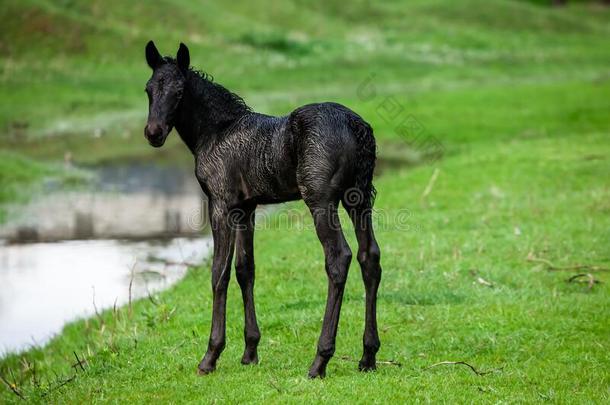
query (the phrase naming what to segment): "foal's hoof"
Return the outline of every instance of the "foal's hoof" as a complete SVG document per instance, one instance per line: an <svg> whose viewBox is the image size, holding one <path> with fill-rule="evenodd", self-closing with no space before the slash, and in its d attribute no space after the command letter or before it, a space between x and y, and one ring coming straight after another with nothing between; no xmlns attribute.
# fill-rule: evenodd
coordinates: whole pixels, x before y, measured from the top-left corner
<svg viewBox="0 0 610 405"><path fill-rule="evenodd" d="M198 368L198 375L203 376L203 375L207 375L215 371L215 367L211 367L213 368Z"/></svg>
<svg viewBox="0 0 610 405"><path fill-rule="evenodd" d="M328 362L328 359L325 359L317 355L310 369L308 375L310 379L319 378L324 378L326 374L326 366Z"/></svg>
<svg viewBox="0 0 610 405"><path fill-rule="evenodd" d="M259 360L257 355L256 354L252 355L248 354L244 354L241 360L241 364L246 365L254 365L258 364Z"/></svg>
<svg viewBox="0 0 610 405"><path fill-rule="evenodd" d="M372 372L376 370L376 366L375 362L371 363L360 361L358 367L359 371L364 372Z"/></svg>
<svg viewBox="0 0 610 405"><path fill-rule="evenodd" d="M215 371L215 367L212 367L208 368L198 368L198 375L203 376L203 375L207 375Z"/></svg>
<svg viewBox="0 0 610 405"><path fill-rule="evenodd" d="M198 369L198 374L201 375L206 375L211 373L215 371L216 368L215 365L211 365L205 364L203 362L199 364Z"/></svg>
<svg viewBox="0 0 610 405"><path fill-rule="evenodd" d="M321 378L325 378L325 370L319 371L321 370L313 370L313 369L309 371L308 376L310 379Z"/></svg>

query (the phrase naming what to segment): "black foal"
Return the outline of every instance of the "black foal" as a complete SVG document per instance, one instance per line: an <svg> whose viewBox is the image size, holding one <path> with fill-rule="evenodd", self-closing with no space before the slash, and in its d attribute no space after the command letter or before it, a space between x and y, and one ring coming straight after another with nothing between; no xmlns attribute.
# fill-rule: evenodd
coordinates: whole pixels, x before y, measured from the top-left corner
<svg viewBox="0 0 610 405"><path fill-rule="evenodd" d="M242 364L258 363L257 346L261 337L256 318L253 292L254 280L254 259L253 248L254 214L257 204L268 204L303 199L312 214L317 234L325 253L325 267L328 278L328 298L317 353L309 372L310 377L324 377L327 364L335 350L335 341L344 289L352 254L343 234L338 215L339 201L345 207L354 225L358 242L358 257L366 292L366 313L363 340L364 352L358 368L364 371L375 369L375 356L380 346L376 321L376 297L381 275L380 252L373 232L371 212L375 192L372 181L376 155L376 147L372 129L359 115L339 104L327 103L305 105L282 117L273 117L253 112L242 99L200 73L189 68L190 60L188 48L181 43L176 59L161 56L152 41L146 45L146 60L154 72L146 86L149 102L149 114L145 132L148 142L155 147L161 147L173 126L195 157L197 178L209 201L209 213L214 243L212 272L213 308L211 332L207 351L198 368L202 374L212 372L225 345L225 321L226 297L234 251L236 256L236 273L243 297L245 317L245 347Z"/></svg>

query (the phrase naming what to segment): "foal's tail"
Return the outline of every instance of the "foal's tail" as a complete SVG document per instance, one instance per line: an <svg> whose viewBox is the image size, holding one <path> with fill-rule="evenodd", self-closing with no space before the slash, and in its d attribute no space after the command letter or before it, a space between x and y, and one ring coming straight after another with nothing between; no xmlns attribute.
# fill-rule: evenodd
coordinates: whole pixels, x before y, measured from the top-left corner
<svg viewBox="0 0 610 405"><path fill-rule="evenodd" d="M372 127L365 121L359 117L350 120L350 127L357 141L358 146L356 166L357 171L356 176L356 187L360 192L360 203L358 208L372 208L376 195L376 190L372 183L373 175L376 159L376 144Z"/></svg>

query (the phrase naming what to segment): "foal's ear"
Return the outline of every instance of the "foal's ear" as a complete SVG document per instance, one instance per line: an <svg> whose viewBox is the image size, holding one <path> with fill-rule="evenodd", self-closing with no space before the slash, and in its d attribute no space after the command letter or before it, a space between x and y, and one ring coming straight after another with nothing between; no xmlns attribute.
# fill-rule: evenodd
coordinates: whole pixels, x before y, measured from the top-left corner
<svg viewBox="0 0 610 405"><path fill-rule="evenodd" d="M189 51L187 47L184 43L180 43L180 45L177 54L177 65L182 72L185 73L188 71L190 64L190 58Z"/></svg>
<svg viewBox="0 0 610 405"><path fill-rule="evenodd" d="M145 52L146 58L148 64L153 70L161 64L163 59L152 40L147 43Z"/></svg>

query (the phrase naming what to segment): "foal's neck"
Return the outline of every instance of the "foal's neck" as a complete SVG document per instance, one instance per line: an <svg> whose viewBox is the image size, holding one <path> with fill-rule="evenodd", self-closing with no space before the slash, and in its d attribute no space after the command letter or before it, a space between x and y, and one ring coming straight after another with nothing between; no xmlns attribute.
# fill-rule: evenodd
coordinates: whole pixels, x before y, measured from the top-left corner
<svg viewBox="0 0 610 405"><path fill-rule="evenodd" d="M202 150L210 150L207 147L223 136L228 128L251 110L240 97L220 85L213 82L200 73L188 70L183 95L176 113L175 127L183 141L195 156Z"/></svg>

